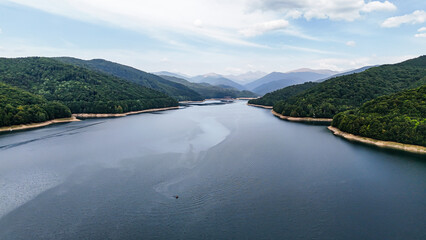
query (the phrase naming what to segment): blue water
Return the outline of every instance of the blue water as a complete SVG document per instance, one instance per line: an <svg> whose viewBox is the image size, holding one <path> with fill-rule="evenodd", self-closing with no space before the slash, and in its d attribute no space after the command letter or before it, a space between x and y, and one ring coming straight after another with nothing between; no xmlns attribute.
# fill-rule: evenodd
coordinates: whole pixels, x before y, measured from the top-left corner
<svg viewBox="0 0 426 240"><path fill-rule="evenodd" d="M177 110L107 119L92 119L31 130L0 135L0 239L260 239L426 239L426 162L423 156L376 148L347 141L331 134L324 126L287 122L274 117L268 110L250 107L243 100L232 104L191 106Z"/></svg>

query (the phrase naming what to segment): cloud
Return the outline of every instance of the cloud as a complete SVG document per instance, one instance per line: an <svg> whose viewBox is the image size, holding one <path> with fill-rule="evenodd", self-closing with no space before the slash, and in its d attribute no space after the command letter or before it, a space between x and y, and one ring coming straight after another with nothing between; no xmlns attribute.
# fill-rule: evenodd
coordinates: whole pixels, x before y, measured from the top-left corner
<svg viewBox="0 0 426 240"><path fill-rule="evenodd" d="M279 20L275 20L256 24L248 28L239 31L240 34L247 37L251 37L263 34L264 33L276 30L283 29L289 26L289 22L285 20L281 19Z"/></svg>
<svg viewBox="0 0 426 240"><path fill-rule="evenodd" d="M419 38L426 37L426 27L422 27L417 30L419 33L414 35L414 36Z"/></svg>
<svg viewBox="0 0 426 240"><path fill-rule="evenodd" d="M364 0L252 0L252 10L260 9L264 11L278 11L294 18L303 17L308 20L316 18L317 19L343 20L348 21L352 21L362 16L361 13L369 13L375 11L392 11L397 9L395 5L388 1L380 2L382 1L375 1L367 2Z"/></svg>
<svg viewBox="0 0 426 240"><path fill-rule="evenodd" d="M187 0L183 1L169 0L144 1L128 0L63 0L59 1L53 0L10 0L8 1L54 14L63 16L81 21L102 25L111 26L132 30L166 42L179 36L189 37L195 41L204 42L207 40L219 42L223 44L236 45L254 47L259 47L259 44L252 43L246 40L242 39L242 35L238 33L241 30L260 23L272 21L277 18L276 13L246 12L246 4L247 0L219 1L203 0Z"/></svg>
<svg viewBox="0 0 426 240"><path fill-rule="evenodd" d="M355 47L356 46L356 42L354 41L350 41L346 42L346 45L351 47Z"/></svg>
<svg viewBox="0 0 426 240"><path fill-rule="evenodd" d="M422 27L417 30L419 32L426 32L426 27Z"/></svg>
<svg viewBox="0 0 426 240"><path fill-rule="evenodd" d="M388 1L382 2L377 1L373 1L366 4L362 9L363 12L383 11L393 11L397 9L396 6Z"/></svg>
<svg viewBox="0 0 426 240"><path fill-rule="evenodd" d="M0 34L2 34L2 29L0 27Z"/></svg>
<svg viewBox="0 0 426 240"><path fill-rule="evenodd" d="M413 12L413 13L400 16L391 17L385 20L381 25L383 27L389 28L398 27L403 24L415 24L422 23L426 22L426 12L422 10L417 10Z"/></svg>
<svg viewBox="0 0 426 240"><path fill-rule="evenodd" d="M324 58L313 60L313 64L309 67L313 68L328 69L336 71L352 70L366 66L378 65L383 64L393 64L417 57L419 56L414 55L389 56L382 56L370 55L372 56L360 57L356 57L334 58Z"/></svg>
<svg viewBox="0 0 426 240"><path fill-rule="evenodd" d="M202 27L203 25L203 24L202 20L198 19L196 19L196 21L195 19L193 23L194 25L194 26L198 27Z"/></svg>

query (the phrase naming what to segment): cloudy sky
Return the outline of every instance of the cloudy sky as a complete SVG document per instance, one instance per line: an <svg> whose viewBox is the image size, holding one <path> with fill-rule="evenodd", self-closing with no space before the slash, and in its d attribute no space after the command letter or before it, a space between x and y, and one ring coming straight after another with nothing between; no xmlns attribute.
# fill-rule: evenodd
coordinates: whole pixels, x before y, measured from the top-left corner
<svg viewBox="0 0 426 240"><path fill-rule="evenodd" d="M192 75L213 72L224 74L236 74L248 71L285 71L305 67L320 69L324 68L341 71L374 64L391 63L426 54L426 0L391 0L387 1L347 0L154 0L0 0L0 56L5 57L32 56L72 56L87 59L102 58L133 66L146 71L159 71L164 70L184 73Z"/></svg>

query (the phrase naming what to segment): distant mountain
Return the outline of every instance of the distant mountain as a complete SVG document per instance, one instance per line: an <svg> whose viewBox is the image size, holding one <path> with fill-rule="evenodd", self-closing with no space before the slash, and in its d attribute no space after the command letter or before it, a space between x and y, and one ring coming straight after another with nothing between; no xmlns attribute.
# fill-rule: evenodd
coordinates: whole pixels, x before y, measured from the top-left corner
<svg viewBox="0 0 426 240"><path fill-rule="evenodd" d="M196 83L190 82L184 79L168 76L160 76L170 81L176 82L184 85L190 88L199 93L202 97L206 99L213 98L219 98L230 97L234 98L241 97L257 97L257 95L249 91L240 91L232 87L227 86L223 87L219 86L214 86L207 83Z"/></svg>
<svg viewBox="0 0 426 240"><path fill-rule="evenodd" d="M301 72L297 69L296 72L289 72L285 73L277 72L273 72L255 81L245 85L247 89L255 92L261 95L284 87L311 81L316 81L316 80L325 78L331 75L328 74L312 72ZM326 70L319 70L323 72ZM310 71L316 71L315 69ZM327 72L331 74L331 71Z"/></svg>
<svg viewBox="0 0 426 240"><path fill-rule="evenodd" d="M287 99L303 92L315 86L320 83L312 82L306 82L302 84L293 85L265 94L263 97L255 99L250 100L249 103L252 104L267 106L272 106L279 101L287 100Z"/></svg>
<svg viewBox="0 0 426 240"><path fill-rule="evenodd" d="M373 66L367 66L353 70L349 71L336 74L323 79L318 80L315 82L322 82L329 79L341 76L350 75L350 74L359 73L364 71L370 68L375 67L380 65L375 65Z"/></svg>
<svg viewBox="0 0 426 240"><path fill-rule="evenodd" d="M183 79L188 80L192 77L185 74L177 73L176 73L165 71L161 71L159 72L153 72L152 74L159 76L169 76Z"/></svg>
<svg viewBox="0 0 426 240"><path fill-rule="evenodd" d="M297 79L292 79L290 80L285 79L281 80L278 80L271 82L266 83L259 86L252 90L254 92L262 96L268 93L290 86L298 84L302 84L300 82L304 81L303 80Z"/></svg>
<svg viewBox="0 0 426 240"><path fill-rule="evenodd" d="M207 83L214 86L223 85L229 86L239 90L245 90L245 87L229 79L224 77L221 75L213 73L211 73L209 74L201 75L190 78L191 83L192 82L199 83Z"/></svg>
<svg viewBox="0 0 426 240"><path fill-rule="evenodd" d="M184 85L166 80L156 75L152 74L136 69L132 67L101 59L85 60L74 58L64 57L53 58L62 62L90 69L99 72L109 74L114 76L140 85L149 88L162 92L180 101L185 100L202 100L202 98L199 94L185 86Z"/></svg>
<svg viewBox="0 0 426 240"><path fill-rule="evenodd" d="M236 82L240 84L246 84L253 81L258 79L267 75L267 73L260 71L252 72L254 71L250 71L245 73L237 75L224 75L224 77Z"/></svg>
<svg viewBox="0 0 426 240"><path fill-rule="evenodd" d="M334 75L339 73L339 72L327 69L315 69L305 68L302 68L294 70L287 72L288 73L305 72L317 73L319 74L330 75Z"/></svg>

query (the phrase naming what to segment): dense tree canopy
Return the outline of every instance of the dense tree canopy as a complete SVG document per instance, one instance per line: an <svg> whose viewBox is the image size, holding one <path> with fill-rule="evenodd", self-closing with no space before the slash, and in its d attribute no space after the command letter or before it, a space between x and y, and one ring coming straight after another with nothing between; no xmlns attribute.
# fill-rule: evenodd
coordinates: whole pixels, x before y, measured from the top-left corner
<svg viewBox="0 0 426 240"><path fill-rule="evenodd" d="M406 89L418 87L426 83L426 55L418 58L392 65L385 65L371 68L363 72L334 78L328 80L318 84L302 93L290 98L277 102L274 106L275 111L284 115L296 117L308 117L329 118L340 112L359 107L364 102L386 94L391 94Z"/></svg>
<svg viewBox="0 0 426 240"><path fill-rule="evenodd" d="M311 88L318 84L319 83L311 82L306 82L306 83L289 86L266 94L262 97L257 99L253 99L249 101L249 104L254 104L268 106L272 106L279 101L287 100L287 99L303 92L306 90Z"/></svg>
<svg viewBox="0 0 426 240"><path fill-rule="evenodd" d="M153 108L174 106L178 105L177 101L162 93L119 78L72 65L63 63L50 58L30 57L32 58L18 58L12 59L0 58L0 81L17 87L35 94L43 96L47 101L58 101L63 103L69 107L73 113L116 113Z"/></svg>
<svg viewBox="0 0 426 240"><path fill-rule="evenodd" d="M102 59L84 60L67 57L62 57L60 58L54 58L60 61L82 67L97 71L102 73L109 74L114 76L140 85L149 88L162 92L174 98L179 101L191 100L194 101L203 100L202 95L182 84L167 80L161 77L131 67L108 61Z"/></svg>
<svg viewBox="0 0 426 240"><path fill-rule="evenodd" d="M395 94L380 97L365 103L358 109L346 111L338 114L333 118L332 126L336 127L345 132L381 140L391 141L426 146L426 84L422 87L410 90L406 90Z"/></svg>
<svg viewBox="0 0 426 240"><path fill-rule="evenodd" d="M23 90L0 82L0 127L3 126L17 125L21 124L42 122L58 118L71 117L71 110L66 106L58 102L48 102L47 100L40 96L35 95Z"/></svg>
<svg viewBox="0 0 426 240"><path fill-rule="evenodd" d="M244 97L258 97L255 93L245 90L241 91L232 87L226 86L223 87L219 86L214 86L207 83L193 83L183 79L175 77L167 76L161 76L161 77L170 81L176 82L184 85L192 89L201 95L204 99L215 98L222 98L229 97L233 98Z"/></svg>

